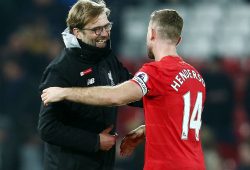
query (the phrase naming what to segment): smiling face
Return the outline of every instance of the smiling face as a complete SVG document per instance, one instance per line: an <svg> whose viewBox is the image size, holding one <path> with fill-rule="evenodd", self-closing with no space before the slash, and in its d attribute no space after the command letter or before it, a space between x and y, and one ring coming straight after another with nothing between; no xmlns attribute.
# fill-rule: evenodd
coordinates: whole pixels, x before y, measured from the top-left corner
<svg viewBox="0 0 250 170"><path fill-rule="evenodd" d="M98 0L98 2L97 2L90 0L79 0L73 5L68 14L67 20L66 21L71 33L72 33L79 39L83 42L92 46L102 48L106 47L107 41L110 37L110 32L112 25L109 21L108 18L110 11L106 6L105 2L102 0Z"/></svg>
<svg viewBox="0 0 250 170"><path fill-rule="evenodd" d="M110 30L107 30L103 27L106 26L110 23L105 12L103 13L101 13L94 21L90 22L87 24L85 26L82 30L78 30L76 34L76 37L81 40L85 43L99 48L105 48L107 44L107 42L110 38ZM98 27L102 30L100 34L101 35L97 35L95 29L95 28L99 28Z"/></svg>

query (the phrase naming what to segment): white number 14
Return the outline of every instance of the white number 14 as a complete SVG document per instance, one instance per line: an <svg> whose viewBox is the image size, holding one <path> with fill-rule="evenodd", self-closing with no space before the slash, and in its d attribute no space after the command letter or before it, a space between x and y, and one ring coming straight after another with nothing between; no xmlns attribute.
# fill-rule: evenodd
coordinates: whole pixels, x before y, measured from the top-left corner
<svg viewBox="0 0 250 170"><path fill-rule="evenodd" d="M184 103L184 111L182 128L182 132L181 139L183 140L187 140L188 138L188 133L189 129L194 129L195 131L195 136L197 141L199 141L199 131L201 127L201 122L202 104L202 93L200 92L198 92L194 108L191 115L190 123L189 124L190 110L191 105L190 107L191 102L190 91L183 95Z"/></svg>

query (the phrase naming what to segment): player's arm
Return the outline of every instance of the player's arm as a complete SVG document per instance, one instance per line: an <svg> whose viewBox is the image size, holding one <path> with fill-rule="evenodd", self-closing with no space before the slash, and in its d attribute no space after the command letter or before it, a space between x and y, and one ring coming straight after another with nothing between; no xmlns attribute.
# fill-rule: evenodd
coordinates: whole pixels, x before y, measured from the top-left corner
<svg viewBox="0 0 250 170"><path fill-rule="evenodd" d="M99 133L90 132L86 130L70 126L65 124L63 120L67 119L67 116L65 117L70 111L70 107L71 105L67 102L58 102L50 105L46 107L42 104L40 109L38 125L38 133L42 140L46 142L54 145L88 153L92 153L96 152L100 150L106 151L113 147L115 144L116 137L109 134L112 128L111 127L107 128L98 134ZM68 81L65 81L64 72L66 70L59 70L54 67L49 67L44 73L41 82L42 82L39 87L41 91L46 88L56 85L66 87L68 86Z"/></svg>
<svg viewBox="0 0 250 170"><path fill-rule="evenodd" d="M75 102L87 104L91 105L112 106L123 105L136 101L140 100L143 96L142 90L141 90L140 86L135 83L131 81L127 81L123 83L115 86L103 86L84 88L69 88L51 87L47 89L43 90L42 99L45 105L46 105L53 102L57 102L63 100L67 100Z"/></svg>

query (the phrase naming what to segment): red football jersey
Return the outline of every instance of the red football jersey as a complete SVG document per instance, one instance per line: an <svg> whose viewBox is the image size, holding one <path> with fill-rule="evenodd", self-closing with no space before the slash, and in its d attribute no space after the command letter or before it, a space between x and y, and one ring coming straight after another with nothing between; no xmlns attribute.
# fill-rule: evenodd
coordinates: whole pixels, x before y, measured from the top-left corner
<svg viewBox="0 0 250 170"><path fill-rule="evenodd" d="M158 61L145 64L143 66L135 75L132 81L136 82L141 88L144 95L143 99L145 115L146 135L145 158L144 170L204 170L205 168L204 159L201 144L200 136L201 120L201 116L205 99L205 84L203 79L196 69L182 60L179 56L167 56Z"/></svg>

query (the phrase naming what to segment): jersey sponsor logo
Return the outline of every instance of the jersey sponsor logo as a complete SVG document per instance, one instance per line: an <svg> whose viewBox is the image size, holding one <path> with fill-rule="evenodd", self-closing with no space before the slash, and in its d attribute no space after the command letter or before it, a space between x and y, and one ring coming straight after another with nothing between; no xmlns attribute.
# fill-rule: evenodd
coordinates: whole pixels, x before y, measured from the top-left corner
<svg viewBox="0 0 250 170"><path fill-rule="evenodd" d="M87 86L88 86L95 83L95 78L91 78L87 80Z"/></svg>
<svg viewBox="0 0 250 170"><path fill-rule="evenodd" d="M142 90L144 96L148 91L147 86L146 87L146 83L148 80L148 75L146 73L142 72L138 72L133 78L133 80L137 82L140 86Z"/></svg>
<svg viewBox="0 0 250 170"><path fill-rule="evenodd" d="M92 68L90 68L85 70L81 72L80 71L80 75L81 77L88 74L92 72Z"/></svg>

